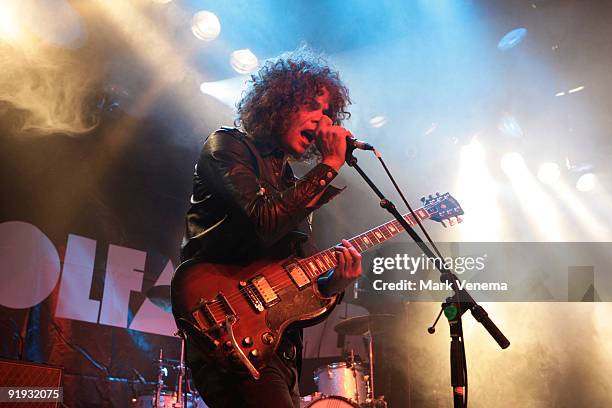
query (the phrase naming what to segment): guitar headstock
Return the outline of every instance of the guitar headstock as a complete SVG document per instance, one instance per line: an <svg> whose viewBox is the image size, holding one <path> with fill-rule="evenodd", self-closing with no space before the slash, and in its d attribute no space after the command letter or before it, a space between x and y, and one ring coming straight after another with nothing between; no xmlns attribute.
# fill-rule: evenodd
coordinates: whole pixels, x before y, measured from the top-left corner
<svg viewBox="0 0 612 408"><path fill-rule="evenodd" d="M442 223L443 226L446 227L445 221L448 221L451 226L456 222L460 223L463 220L459 217L464 214L464 212L457 200L448 193L443 194L438 193L421 198L423 204L423 208L430 214L430 219Z"/></svg>

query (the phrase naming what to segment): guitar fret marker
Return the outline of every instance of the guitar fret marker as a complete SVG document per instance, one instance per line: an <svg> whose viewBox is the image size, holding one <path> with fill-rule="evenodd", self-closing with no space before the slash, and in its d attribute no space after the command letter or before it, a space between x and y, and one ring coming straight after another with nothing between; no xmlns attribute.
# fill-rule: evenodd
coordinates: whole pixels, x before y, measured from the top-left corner
<svg viewBox="0 0 612 408"><path fill-rule="evenodd" d="M359 242L357 237L356 239L354 239L353 247L354 246L356 246L359 251L362 252L363 252L363 249L360 247Z"/></svg>
<svg viewBox="0 0 612 408"><path fill-rule="evenodd" d="M334 267L334 263L332 262L328 256L329 255L324 254L323 257L325 260L327 264L330 269Z"/></svg>

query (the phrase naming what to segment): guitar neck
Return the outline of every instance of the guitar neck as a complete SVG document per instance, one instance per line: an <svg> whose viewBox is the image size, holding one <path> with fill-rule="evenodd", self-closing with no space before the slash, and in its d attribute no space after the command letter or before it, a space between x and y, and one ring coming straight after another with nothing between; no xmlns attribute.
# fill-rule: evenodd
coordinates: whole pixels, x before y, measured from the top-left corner
<svg viewBox="0 0 612 408"><path fill-rule="evenodd" d="M403 231L404 229L398 221L394 219L352 238L348 240L360 254L394 237ZM299 262L310 278L315 278L325 273L337 265L334 246L311 256L303 259ZM422 220L430 218L431 214L423 207L415 209L414 213ZM401 216L412 226L417 224L410 212Z"/></svg>

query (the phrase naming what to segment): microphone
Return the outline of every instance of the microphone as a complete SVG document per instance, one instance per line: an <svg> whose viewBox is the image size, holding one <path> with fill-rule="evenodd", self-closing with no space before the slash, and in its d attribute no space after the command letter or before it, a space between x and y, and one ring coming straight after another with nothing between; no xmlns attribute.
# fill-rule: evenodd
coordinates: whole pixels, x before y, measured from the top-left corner
<svg viewBox="0 0 612 408"><path fill-rule="evenodd" d="M366 142L358 140L351 136L346 136L347 148L348 149L368 150L372 151L376 149L370 144ZM315 131L303 131L303 135L307 137L310 141L314 140L315 136Z"/></svg>
<svg viewBox="0 0 612 408"><path fill-rule="evenodd" d="M361 141L350 136L346 137L347 144L347 148L357 149L362 150L375 150L375 148L367 142Z"/></svg>

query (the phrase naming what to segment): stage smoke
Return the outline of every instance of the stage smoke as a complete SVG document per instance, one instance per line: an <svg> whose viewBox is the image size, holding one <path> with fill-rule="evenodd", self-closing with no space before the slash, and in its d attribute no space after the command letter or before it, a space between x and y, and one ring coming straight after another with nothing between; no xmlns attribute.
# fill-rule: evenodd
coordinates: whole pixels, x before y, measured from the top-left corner
<svg viewBox="0 0 612 408"><path fill-rule="evenodd" d="M46 45L36 40L29 40L27 44L11 45L6 44L0 45L0 100L8 103L22 112L21 120L16 131L34 131L44 134L58 133L77 134L89 131L97 125L97 119L92 108L95 104L91 101L91 94L101 75L90 62L84 62L83 58L77 59L74 51L65 50Z"/></svg>

